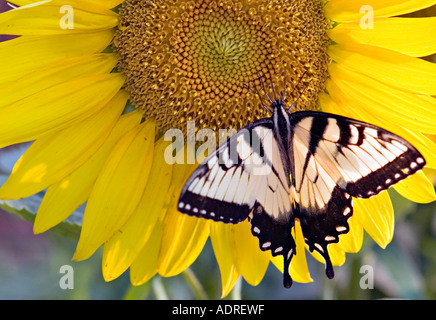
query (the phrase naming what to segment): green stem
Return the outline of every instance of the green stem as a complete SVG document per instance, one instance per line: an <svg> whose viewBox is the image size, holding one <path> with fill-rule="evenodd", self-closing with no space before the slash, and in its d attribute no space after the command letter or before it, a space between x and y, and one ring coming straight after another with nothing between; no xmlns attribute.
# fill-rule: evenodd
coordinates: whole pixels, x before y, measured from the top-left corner
<svg viewBox="0 0 436 320"><path fill-rule="evenodd" d="M136 286L130 285L123 298L125 300L142 300L146 299L149 293L151 287L150 282L148 282L142 285L138 286Z"/></svg>
<svg viewBox="0 0 436 320"><path fill-rule="evenodd" d="M152 280L152 285L153 291L155 295L157 300L169 300L166 290L162 282L162 280L159 276L155 276Z"/></svg>
<svg viewBox="0 0 436 320"><path fill-rule="evenodd" d="M230 299L233 300L241 300L242 282L241 277L239 277L239 278L236 282L230 294Z"/></svg>
<svg viewBox="0 0 436 320"><path fill-rule="evenodd" d="M205 300L209 299L203 287L198 279L194 273L190 268L188 268L182 273L185 280L193 292L197 300Z"/></svg>

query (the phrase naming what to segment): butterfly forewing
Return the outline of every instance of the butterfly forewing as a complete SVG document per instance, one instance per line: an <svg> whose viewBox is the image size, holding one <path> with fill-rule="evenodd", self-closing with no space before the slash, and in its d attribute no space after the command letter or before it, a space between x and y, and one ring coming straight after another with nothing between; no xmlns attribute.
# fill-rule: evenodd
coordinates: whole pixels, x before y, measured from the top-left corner
<svg viewBox="0 0 436 320"><path fill-rule="evenodd" d="M318 112L296 112L292 117L295 137L293 147L297 147L299 139L302 146L305 142L310 147L294 149L294 153L299 151L301 160L296 157L296 187L298 192L299 186L303 180L303 174L313 176L319 173L319 170L312 170L315 161L319 169L320 165L327 174L331 176L340 187L354 197L361 198L368 198L375 195L423 168L426 164L423 156L410 143L398 136L381 128L359 121L335 115ZM312 168L305 168L304 164L300 166L297 161L304 161L310 164Z"/></svg>
<svg viewBox="0 0 436 320"><path fill-rule="evenodd" d="M278 150L272 131L272 123L270 119L264 119L241 130L233 136L202 163L194 172L185 184L179 199L178 207L181 212L191 215L228 223L237 223L247 218L257 201L273 216L278 217L291 211L289 181L284 171L285 167L279 156L274 155Z"/></svg>

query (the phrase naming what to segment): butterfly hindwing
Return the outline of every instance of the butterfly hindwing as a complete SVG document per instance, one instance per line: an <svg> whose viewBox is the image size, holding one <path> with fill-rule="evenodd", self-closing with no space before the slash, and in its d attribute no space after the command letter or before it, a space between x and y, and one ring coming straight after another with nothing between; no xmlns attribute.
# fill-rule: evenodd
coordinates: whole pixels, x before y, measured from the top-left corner
<svg viewBox="0 0 436 320"><path fill-rule="evenodd" d="M293 130L292 148L294 163L294 196L298 205L295 216L300 219L303 234L311 251L316 250L326 259L326 272L329 277L333 275L329 256L327 250L328 244L339 242L339 235L349 231L348 221L353 212L351 196L359 198L368 198L375 195L388 188L395 183L423 168L425 161L421 154L409 143L400 137L383 129L360 121L326 113L316 112L296 112L291 115Z"/></svg>
<svg viewBox="0 0 436 320"><path fill-rule="evenodd" d="M353 215L352 197L335 186L332 192L331 198L323 208L317 208L304 206L299 204L296 210L295 215L300 221L303 235L310 251L317 251L324 258L326 266L326 275L330 278L334 278L334 272L328 251L328 245L339 242L339 235L344 234L349 232L349 228L348 219Z"/></svg>
<svg viewBox="0 0 436 320"><path fill-rule="evenodd" d="M257 203L254 208L251 223L251 233L259 239L260 249L264 251L270 250L273 256L282 255L284 259L284 264L283 281L284 287L289 288L292 284L292 279L289 273L289 269L292 258L296 253L296 244L291 232L294 222L293 216L285 217L281 219L276 219L267 213L261 204Z"/></svg>

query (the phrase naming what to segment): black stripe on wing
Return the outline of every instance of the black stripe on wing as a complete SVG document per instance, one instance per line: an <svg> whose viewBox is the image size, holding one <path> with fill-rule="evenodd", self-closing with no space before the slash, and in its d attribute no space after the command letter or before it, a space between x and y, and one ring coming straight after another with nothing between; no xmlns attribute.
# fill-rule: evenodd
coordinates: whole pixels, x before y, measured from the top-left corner
<svg viewBox="0 0 436 320"><path fill-rule="evenodd" d="M251 208L246 204L237 204L200 196L189 191L185 191L179 199L178 210L183 213L193 216L208 219L225 223L231 223L236 224L246 219L251 211Z"/></svg>
<svg viewBox="0 0 436 320"><path fill-rule="evenodd" d="M378 141L386 146L395 142L407 148L401 155L384 166L379 168L366 176L353 183L347 183L346 188L347 192L353 196L359 198L368 198L379 193L384 190L401 181L425 167L426 163L425 159L418 150L405 140L385 130L378 128L377 133L377 141Z"/></svg>

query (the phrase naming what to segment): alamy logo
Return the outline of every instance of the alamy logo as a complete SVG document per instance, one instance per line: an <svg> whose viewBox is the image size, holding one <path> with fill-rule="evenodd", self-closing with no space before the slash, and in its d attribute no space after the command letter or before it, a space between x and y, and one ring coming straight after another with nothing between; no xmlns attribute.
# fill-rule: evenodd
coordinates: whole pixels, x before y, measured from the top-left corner
<svg viewBox="0 0 436 320"><path fill-rule="evenodd" d="M219 164L229 167L243 160L245 166L249 166L254 175L267 175L271 173L273 159L267 158L279 153L273 153L273 136L268 129L261 128L250 130L244 128L238 131L238 136L228 140L227 139L235 135L236 129L220 129L218 134L220 147L227 140L227 145L218 152L218 160ZM187 139L180 129L171 129L165 132L164 140L173 142L165 149L164 156L166 163L171 164L190 164L201 163L206 156L214 153L217 148L215 131L211 129L202 129L195 133L195 121L187 121ZM203 143L194 151L192 147L199 143ZM183 149L187 148L188 152L184 155ZM188 143L185 147L185 141Z"/></svg>
<svg viewBox="0 0 436 320"><path fill-rule="evenodd" d="M70 29L74 29L74 10L72 6L68 5L64 5L60 7L60 9L59 13L64 15L60 18L59 24L61 29L64 30Z"/></svg>
<svg viewBox="0 0 436 320"><path fill-rule="evenodd" d="M360 28L363 29L374 29L374 10L372 6L368 5L365 5L360 8L360 13L365 14L361 17L360 22Z"/></svg>
<svg viewBox="0 0 436 320"><path fill-rule="evenodd" d="M59 284L59 285L62 290L67 290L67 289L71 290L74 289L74 271L72 266L70 265L62 265L60 268L59 273L64 275L60 277Z"/></svg>
<svg viewBox="0 0 436 320"><path fill-rule="evenodd" d="M374 289L374 271L372 266L368 265L362 265L359 271L359 273L363 275L360 279L359 284L360 288L364 290L370 289Z"/></svg>

